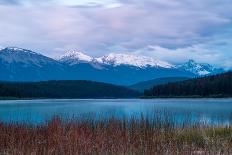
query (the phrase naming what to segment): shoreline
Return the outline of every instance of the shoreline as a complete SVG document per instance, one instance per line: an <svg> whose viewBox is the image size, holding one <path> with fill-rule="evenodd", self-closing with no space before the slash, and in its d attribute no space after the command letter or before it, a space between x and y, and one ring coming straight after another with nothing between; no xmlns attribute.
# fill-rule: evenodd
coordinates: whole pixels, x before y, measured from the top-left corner
<svg viewBox="0 0 232 155"><path fill-rule="evenodd" d="M163 96L165 97L146 97L130 98L1 98L0 96L0 101L5 101L9 100L10 101L17 100L21 101L22 100L123 100L121 99L130 100L136 100L143 99L147 100L152 99L232 99L232 97L228 96L229 97L196 97L190 96L192 97L184 96L177 96L169 97Z"/></svg>
<svg viewBox="0 0 232 155"><path fill-rule="evenodd" d="M0 97L0 101L21 101L26 100L24 101L35 100L146 100L161 99L165 99L163 100L168 99L197 99L195 100L200 99L232 99L232 97L203 97L199 98L195 97L151 97L147 98L7 98L1 99Z"/></svg>

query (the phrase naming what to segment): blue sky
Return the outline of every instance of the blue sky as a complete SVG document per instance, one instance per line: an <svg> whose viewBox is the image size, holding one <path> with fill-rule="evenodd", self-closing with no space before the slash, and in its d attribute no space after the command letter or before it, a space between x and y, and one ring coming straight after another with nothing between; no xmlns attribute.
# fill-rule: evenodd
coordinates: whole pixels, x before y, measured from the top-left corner
<svg viewBox="0 0 232 155"><path fill-rule="evenodd" d="M13 46L17 46L34 50L51 57L56 57L64 53L68 50L78 50L90 55L97 56L112 52L125 53L134 53L148 56L174 63L181 63L190 59L194 59L199 62L205 62L228 68L232 68L232 13L232 2L228 0L131 0L38 0L0 0L0 47Z"/></svg>

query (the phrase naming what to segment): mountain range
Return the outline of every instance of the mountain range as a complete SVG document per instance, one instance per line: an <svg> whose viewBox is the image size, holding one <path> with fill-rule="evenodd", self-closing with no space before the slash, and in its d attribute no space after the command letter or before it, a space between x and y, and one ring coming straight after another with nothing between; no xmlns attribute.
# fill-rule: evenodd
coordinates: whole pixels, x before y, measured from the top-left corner
<svg viewBox="0 0 232 155"><path fill-rule="evenodd" d="M122 54L112 53L99 57L92 57L80 52L74 51L68 52L57 59L50 58L41 54L25 49L13 47L8 47L0 50L0 81L36 81L59 80L89 80L110 83L120 85L130 85L142 81L166 77L195 77L209 75L223 72L223 69L213 67L212 65L200 63L196 63L193 59L183 64L176 65L163 61L154 59L149 57L132 54Z"/></svg>

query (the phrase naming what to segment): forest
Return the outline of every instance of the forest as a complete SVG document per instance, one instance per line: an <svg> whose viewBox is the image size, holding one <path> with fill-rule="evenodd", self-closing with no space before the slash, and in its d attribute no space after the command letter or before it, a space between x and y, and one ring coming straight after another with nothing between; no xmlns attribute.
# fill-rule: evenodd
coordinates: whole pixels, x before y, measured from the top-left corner
<svg viewBox="0 0 232 155"><path fill-rule="evenodd" d="M228 73L219 74L211 76L207 76L199 78L196 78L184 81L165 84L163 85L154 86L153 88L145 90L144 92L144 96L147 97L232 97L232 72L226 72Z"/></svg>
<svg viewBox="0 0 232 155"><path fill-rule="evenodd" d="M84 81L55 81L33 82L0 82L0 97L1 99L20 98L130 98L137 97L141 94L135 91L122 86L118 86L110 84L91 81L86 81L82 80Z"/></svg>

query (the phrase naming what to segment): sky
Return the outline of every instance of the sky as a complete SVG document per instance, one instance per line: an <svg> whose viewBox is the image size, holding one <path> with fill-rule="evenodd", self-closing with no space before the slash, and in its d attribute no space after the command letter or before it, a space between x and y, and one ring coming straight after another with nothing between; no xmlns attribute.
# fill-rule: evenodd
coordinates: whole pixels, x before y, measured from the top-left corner
<svg viewBox="0 0 232 155"><path fill-rule="evenodd" d="M208 63L225 68L232 68L232 4L231 0L0 0L0 47L14 46L33 50L47 56L56 58L61 55L70 50L81 51L92 56L102 56L113 52L118 53L130 53L152 57L175 64L182 63L189 59L193 59L198 62Z"/></svg>

